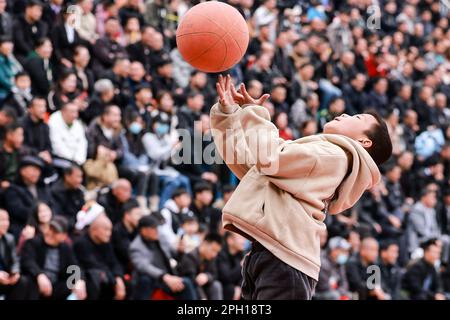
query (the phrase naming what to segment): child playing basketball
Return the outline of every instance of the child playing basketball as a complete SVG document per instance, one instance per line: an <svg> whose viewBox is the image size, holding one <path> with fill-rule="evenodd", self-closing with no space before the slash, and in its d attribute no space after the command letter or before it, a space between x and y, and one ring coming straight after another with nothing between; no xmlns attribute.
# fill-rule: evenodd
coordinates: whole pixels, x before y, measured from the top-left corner
<svg viewBox="0 0 450 320"><path fill-rule="evenodd" d="M243 269L242 298L247 299L311 299L317 282L320 269L320 248L319 233L326 228L323 222L327 213L336 214L353 206L364 192L379 182L380 174L378 167L391 156L392 146L386 125L379 115L373 112L350 116L344 114L327 123L324 128L324 134L309 136L292 141L279 138L277 128L270 120L269 111L260 105L270 96L264 95L258 99L253 99L242 84L237 92L228 77L220 77L216 86L220 101L213 106L210 113L212 134L218 151L228 166L241 181L232 196L223 209L223 225L225 229L239 233L252 241L252 250L245 258Z"/></svg>

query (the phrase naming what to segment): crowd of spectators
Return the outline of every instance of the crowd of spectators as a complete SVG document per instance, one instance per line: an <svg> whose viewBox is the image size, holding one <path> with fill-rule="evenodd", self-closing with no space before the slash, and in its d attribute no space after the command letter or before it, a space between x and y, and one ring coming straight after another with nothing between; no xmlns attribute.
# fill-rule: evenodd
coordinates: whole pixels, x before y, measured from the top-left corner
<svg viewBox="0 0 450 320"><path fill-rule="evenodd" d="M192 69L177 50L175 32L182 15L199 0L0 0L0 299L240 299L241 263L251 243L237 234L225 232L221 227L221 210L239 182L223 163L200 161L205 150L214 150L209 125L209 110L217 99L214 87L217 76ZM283 139L295 139L321 132L324 123L343 113L351 115L375 108L386 120L394 147L393 156L381 169L383 181L367 192L352 209L326 218L327 232L321 234L322 268L314 299L450 299L450 139L450 9L443 0L228 0L247 20L251 37L247 51L240 63L228 71L236 84L244 82L254 98L270 92L272 98L264 103ZM195 144L195 136L203 137L197 147L185 149L186 144ZM192 161L176 162L172 156L177 153Z"/></svg>

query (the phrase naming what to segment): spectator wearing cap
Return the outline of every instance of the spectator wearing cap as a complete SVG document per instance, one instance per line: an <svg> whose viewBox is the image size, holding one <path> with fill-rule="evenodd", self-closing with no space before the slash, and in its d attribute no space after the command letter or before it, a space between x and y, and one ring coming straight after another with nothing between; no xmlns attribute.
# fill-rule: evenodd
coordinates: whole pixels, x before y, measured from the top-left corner
<svg viewBox="0 0 450 320"><path fill-rule="evenodd" d="M401 287L401 281L403 273L402 269L398 266L397 262L399 255L399 246L393 242L386 241L381 243L380 248L380 260L379 265L381 273L381 286L386 295L389 300L397 300L401 299L400 293Z"/></svg>
<svg viewBox="0 0 450 320"><path fill-rule="evenodd" d="M241 263L243 262L246 239L237 233L229 232L225 232L224 239L224 245L216 260L218 278L223 288L223 300L239 300L241 297L241 284L242 280L241 269L242 271Z"/></svg>
<svg viewBox="0 0 450 320"><path fill-rule="evenodd" d="M171 250L165 243L159 241L158 226L162 223L158 219L151 215L140 218L138 226L139 234L130 245L130 256L135 271L134 276L136 282L135 291L135 299L142 300L149 300L157 288L169 295L179 299L190 300L196 299L196 294L195 289L190 279L177 276L177 273L171 262L172 255Z"/></svg>
<svg viewBox="0 0 450 320"><path fill-rule="evenodd" d="M2 0L4 1L0 1L0 36L8 35L12 35L13 29L13 18L11 14L7 11L6 12L7 0Z"/></svg>
<svg viewBox="0 0 450 320"><path fill-rule="evenodd" d="M52 147L50 137L50 130L48 125L44 121L46 115L47 103L44 98L34 97L28 106L28 112L21 120L21 124L24 130L24 146L30 150L34 154L39 156L44 161L46 165L50 165L52 162Z"/></svg>
<svg viewBox="0 0 450 320"><path fill-rule="evenodd" d="M21 159L18 170L18 176L16 180L5 192L4 196L7 201L5 201L5 207L11 214L11 231L17 239L20 233L20 232L25 225L30 215L34 203L38 200L44 202L50 206L53 206L53 200L48 186L43 183L41 179L41 173L44 167L44 163L40 158L33 156L26 156Z"/></svg>
<svg viewBox="0 0 450 320"><path fill-rule="evenodd" d="M375 285L375 288L369 288L367 285L367 281L370 274L367 268L372 265L377 265L379 245L376 239L371 237L369 237L362 240L359 255L350 259L346 265L346 273L349 284L349 288L350 292L357 294L357 299L362 300L374 299L379 300L384 300L387 298L386 294L379 285Z"/></svg>
<svg viewBox="0 0 450 320"><path fill-rule="evenodd" d="M342 237L333 237L328 242L328 249L322 253L320 274L319 275L319 279L314 297L319 300L342 300L350 298L349 286L346 273L345 265L348 261L351 247L349 243Z"/></svg>
<svg viewBox="0 0 450 320"><path fill-rule="evenodd" d="M77 258L81 267L86 274L87 300L109 300L113 299L122 300L126 297L126 291L123 279L123 270L116 256L112 245L111 238L113 226L111 222L105 214L99 213L89 225L86 233L75 241L73 247Z"/></svg>
<svg viewBox="0 0 450 320"><path fill-rule="evenodd" d="M67 237L68 229L67 221L62 217L54 217L50 223L50 227L43 235L27 241L24 246L21 253L21 264L24 275L30 279L30 298L34 300L39 299L65 300L73 292L78 300L84 300L86 297L86 287L84 279L84 274L76 258L72 248L65 242ZM74 267L79 276L72 287L67 286L67 282L72 273L67 271L73 270Z"/></svg>
<svg viewBox="0 0 450 320"><path fill-rule="evenodd" d="M170 160L172 153L177 151L180 145L178 136L173 128L171 128L171 124L169 116L163 112L159 112L157 116L153 119L152 130L148 132L143 136L142 141L147 154L154 168L154 172L159 178L161 186L159 208L163 207L165 202L170 199L171 196L176 189L182 187L190 191L191 189L189 180L186 176L182 175L170 165Z"/></svg>
<svg viewBox="0 0 450 320"><path fill-rule="evenodd" d="M39 38L34 45L34 52L25 59L23 63L23 67L30 76L32 84L32 93L36 95L44 96L48 95L55 79L54 68L50 60L53 50L53 46L49 38Z"/></svg>
<svg viewBox="0 0 450 320"><path fill-rule="evenodd" d="M105 35L97 40L94 46L94 54L95 58L94 63L94 69L96 72L98 74L112 67L114 62L117 58L122 58L127 57L127 53L124 47L120 44L121 28L118 20L113 17L109 17L105 22Z"/></svg>
<svg viewBox="0 0 450 320"><path fill-rule="evenodd" d="M27 111L28 105L33 97L31 93L31 80L29 75L24 71L19 71L14 77L14 82L10 92L7 98L5 99L3 108L7 107L11 108L16 112L16 116L23 117Z"/></svg>
<svg viewBox="0 0 450 320"><path fill-rule="evenodd" d="M50 116L48 124L50 131L50 137L53 153L55 157L75 162L79 165L83 165L86 160L88 144L87 141L84 127L79 119L79 114L77 105L71 103L67 103L62 106L61 110L55 112Z"/></svg>
<svg viewBox="0 0 450 320"><path fill-rule="evenodd" d="M54 204L56 214L64 216L67 220L69 225L69 231L72 231L76 222L76 216L85 203L82 183L83 179L83 170L76 164L74 163L63 169L63 175L61 179L54 183L51 187L51 192Z"/></svg>
<svg viewBox="0 0 450 320"><path fill-rule="evenodd" d="M130 182L126 179L121 178L113 182L110 189L106 192L102 193L98 196L98 201L105 209L106 214L111 220L114 225L116 223L122 219L123 206L132 198L132 187Z"/></svg>
<svg viewBox="0 0 450 320"><path fill-rule="evenodd" d="M206 224L211 232L218 232L218 228L221 220L221 211L213 207L212 204L214 196L213 193L213 189L210 183L206 182L199 182L194 187L194 198L191 204L190 209L195 215L200 223Z"/></svg>
<svg viewBox="0 0 450 320"><path fill-rule="evenodd" d="M5 188L9 186L9 182L13 182L16 177L21 156L22 157L26 153L23 148L24 132L23 127L18 124L19 123L14 122L4 127L4 132L3 141L1 145L0 152L0 181L2 181L2 188Z"/></svg>
<svg viewBox="0 0 450 320"><path fill-rule="evenodd" d="M217 270L216 259L222 248L222 239L220 235L210 233L205 236L199 247L188 253L183 255L177 268L180 274L180 275L188 277L195 284L199 298L203 300L205 299L212 300L223 300L223 289L221 284L218 280L218 274Z"/></svg>
<svg viewBox="0 0 450 320"><path fill-rule="evenodd" d="M129 252L129 248L131 243L136 237L138 233L137 229L139 220L141 219L144 214L137 200L131 199L123 205L122 219L115 224L113 228L112 238L112 242L116 256L123 269L125 274L131 275L132 267Z"/></svg>
<svg viewBox="0 0 450 320"><path fill-rule="evenodd" d="M442 289L442 280L439 272L437 271L436 264L439 260L441 255L441 244L435 239L429 239L422 244L423 252L423 258L416 261L409 266L404 276L402 283L402 287L408 294L410 299L415 300L445 300L446 298Z"/></svg>
<svg viewBox="0 0 450 320"><path fill-rule="evenodd" d="M31 0L27 1L24 14L16 18L13 27L13 33L15 49L15 54L19 60L23 62L25 58L29 55L37 44L39 39L47 36L49 30L47 24L41 20L43 8L43 3L39 0Z"/></svg>
<svg viewBox="0 0 450 320"><path fill-rule="evenodd" d="M14 84L14 75L23 69L21 65L15 58L13 54L13 40L8 36L4 35L0 37L0 103L2 103L8 95L12 88Z"/></svg>
<svg viewBox="0 0 450 320"><path fill-rule="evenodd" d="M8 300L21 300L25 299L28 293L27 289L28 283L21 273L19 257L17 256L15 243L13 235L8 233L9 225L10 225L8 212L0 208L0 296L2 296Z"/></svg>

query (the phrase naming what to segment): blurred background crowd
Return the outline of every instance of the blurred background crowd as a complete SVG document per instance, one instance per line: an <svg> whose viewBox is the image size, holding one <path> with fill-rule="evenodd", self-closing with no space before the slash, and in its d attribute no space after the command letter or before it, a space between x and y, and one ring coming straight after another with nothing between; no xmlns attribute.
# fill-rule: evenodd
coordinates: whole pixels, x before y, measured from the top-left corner
<svg viewBox="0 0 450 320"><path fill-rule="evenodd" d="M251 243L238 235L222 231L221 210L239 182L223 163L174 163L171 156L198 136L205 137L197 148L190 148L187 159L202 159L203 152L214 148L209 130L209 110L217 99L214 87L217 75L200 72L185 62L176 47L175 31L184 13L199 1L175 0L46 0L0 0L0 299L236 299L240 298L241 262ZM244 82L254 98L268 92L272 96L265 104L283 139L295 139L319 133L326 122L343 113L351 115L374 108L386 119L394 147L393 157L382 168L383 182L367 192L352 209L326 219L328 231L321 235L322 268L314 299L407 299L438 300L450 298L450 108L450 34L448 1L430 0L228 0L247 20L251 36L248 50L241 62L229 71L236 84ZM191 133L187 141L180 139L180 131Z"/></svg>

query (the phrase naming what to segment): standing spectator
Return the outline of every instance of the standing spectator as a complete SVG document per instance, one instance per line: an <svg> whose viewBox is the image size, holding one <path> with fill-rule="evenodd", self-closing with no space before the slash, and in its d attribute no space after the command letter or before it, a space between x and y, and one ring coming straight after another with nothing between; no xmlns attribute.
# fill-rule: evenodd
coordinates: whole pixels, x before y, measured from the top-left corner
<svg viewBox="0 0 450 320"><path fill-rule="evenodd" d="M223 291L221 283L218 280L218 276L216 262L216 258L222 247L222 238L217 234L211 234L206 235L206 236L198 248L189 253L185 254L177 267L181 275L190 278L192 282L196 285L198 295L200 299L217 300L223 300Z"/></svg>
<svg viewBox="0 0 450 320"><path fill-rule="evenodd" d="M223 300L239 300L241 297L241 286L242 278L241 271L242 267L241 266L244 256L244 252L246 241L246 239L237 233L226 232L224 236L224 245L216 260L218 274L218 278L222 285L223 289Z"/></svg>
<svg viewBox="0 0 450 320"><path fill-rule="evenodd" d="M78 165L82 165L86 160L88 146L84 128L81 122L78 118L78 107L73 103L67 103L62 106L61 110L55 112L51 115L48 123L50 131L50 137L53 153L56 157L76 162Z"/></svg>
<svg viewBox="0 0 450 320"><path fill-rule="evenodd" d="M28 294L27 289L28 284L25 278L21 274L19 258L16 252L16 247L14 238L11 234L7 233L10 225L8 212L0 208L0 296L4 296L8 300L24 300Z"/></svg>
<svg viewBox="0 0 450 320"><path fill-rule="evenodd" d="M148 300L155 292L158 289L175 298L187 300L193 300L197 297L193 284L189 278L183 278L176 275L176 271L172 266L170 260L172 256L170 249L164 243L159 241L158 225L160 225L160 221L152 215L141 218L138 225L139 234L131 244L130 249L130 256L135 272L136 286L135 299L142 300Z"/></svg>
<svg viewBox="0 0 450 320"><path fill-rule="evenodd" d="M112 226L112 222L103 214L99 214L89 226L87 233L75 241L73 247L77 258L81 267L86 275L87 300L109 300L113 299L118 300L123 300L126 295L126 291L123 279L123 271L120 264L117 259L111 242Z"/></svg>
<svg viewBox="0 0 450 320"><path fill-rule="evenodd" d="M413 263L408 269L403 279L403 287L408 293L411 300L446 300L442 290L442 285L440 275L437 271L435 266L441 255L441 248L436 239L429 239L421 245L424 252L423 258Z"/></svg>
<svg viewBox="0 0 450 320"><path fill-rule="evenodd" d="M47 36L48 32L48 27L46 23L41 20L43 9L43 3L39 0L29 0L26 4L24 15L19 17L14 21L13 30L15 49L15 54L22 63L28 55L32 52L33 48L38 45L39 39Z"/></svg>
<svg viewBox="0 0 450 320"><path fill-rule="evenodd" d="M65 242L67 237L68 230L67 221L61 217L55 217L50 223L50 227L43 235L27 241L24 246L21 253L21 263L24 275L28 277L30 281L30 298L34 300L39 298L50 299L65 300L72 292L78 300L84 300L86 297L86 287L83 273L81 273L81 278L74 283L73 289L68 287L67 282L70 275L69 270L74 267L80 267L76 259L72 248Z"/></svg>

